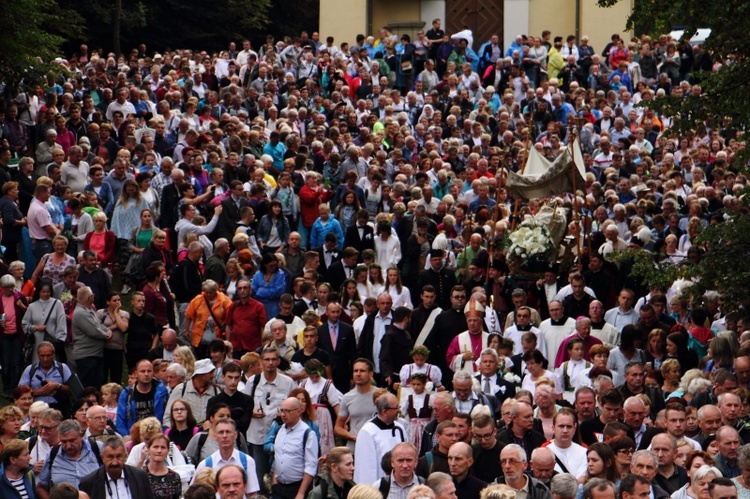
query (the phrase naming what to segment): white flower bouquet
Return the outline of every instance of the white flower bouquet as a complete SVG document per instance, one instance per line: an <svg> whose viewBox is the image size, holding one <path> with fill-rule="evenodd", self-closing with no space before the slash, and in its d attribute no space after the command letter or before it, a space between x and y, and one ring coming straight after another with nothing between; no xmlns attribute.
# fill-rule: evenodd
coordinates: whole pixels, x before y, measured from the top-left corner
<svg viewBox="0 0 750 499"><path fill-rule="evenodd" d="M547 227L543 225L539 225L531 221L522 224L508 236L511 244L508 253L508 258L514 258L519 259L523 263L535 261L540 262L542 261L547 262L555 256L555 247Z"/></svg>

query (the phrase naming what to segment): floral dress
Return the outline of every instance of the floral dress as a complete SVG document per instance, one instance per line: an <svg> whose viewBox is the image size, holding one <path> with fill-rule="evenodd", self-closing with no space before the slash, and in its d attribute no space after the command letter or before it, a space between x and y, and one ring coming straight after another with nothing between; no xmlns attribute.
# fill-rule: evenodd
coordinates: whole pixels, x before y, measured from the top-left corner
<svg viewBox="0 0 750 499"><path fill-rule="evenodd" d="M158 499L180 499L182 492L182 485L180 477L175 471L168 469L167 474L159 476L148 473L148 470L145 466L144 469L148 475L150 485L155 497Z"/></svg>
<svg viewBox="0 0 750 499"><path fill-rule="evenodd" d="M42 274L42 277L52 280L53 286L62 282L63 282L63 271L69 266L76 266L76 259L69 255L66 255L63 259L60 265L56 265L51 255L53 254L48 254L43 257L44 263Z"/></svg>

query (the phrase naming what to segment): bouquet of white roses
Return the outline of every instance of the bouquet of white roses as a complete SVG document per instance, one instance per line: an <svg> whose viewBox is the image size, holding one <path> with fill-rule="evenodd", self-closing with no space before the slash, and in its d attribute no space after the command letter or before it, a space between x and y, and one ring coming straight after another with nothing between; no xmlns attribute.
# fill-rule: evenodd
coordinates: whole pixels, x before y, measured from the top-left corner
<svg viewBox="0 0 750 499"><path fill-rule="evenodd" d="M547 260L550 256L554 256L554 245L547 227L542 225L538 225L532 221L524 223L509 235L511 245L508 252L508 258L517 258L524 262L535 260Z"/></svg>

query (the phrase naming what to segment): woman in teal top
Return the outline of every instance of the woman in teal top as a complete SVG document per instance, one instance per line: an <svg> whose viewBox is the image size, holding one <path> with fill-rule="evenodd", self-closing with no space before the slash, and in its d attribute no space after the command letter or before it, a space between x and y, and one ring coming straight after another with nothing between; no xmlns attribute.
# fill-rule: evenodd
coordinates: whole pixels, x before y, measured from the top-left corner
<svg viewBox="0 0 750 499"><path fill-rule="evenodd" d="M132 253L125 270L123 274L123 278L129 286L137 285L145 279L145 275L142 275L141 255L151 242L153 233L155 229L153 225L153 213L150 209L146 208L140 212L140 226L133 230L129 243L129 250Z"/></svg>

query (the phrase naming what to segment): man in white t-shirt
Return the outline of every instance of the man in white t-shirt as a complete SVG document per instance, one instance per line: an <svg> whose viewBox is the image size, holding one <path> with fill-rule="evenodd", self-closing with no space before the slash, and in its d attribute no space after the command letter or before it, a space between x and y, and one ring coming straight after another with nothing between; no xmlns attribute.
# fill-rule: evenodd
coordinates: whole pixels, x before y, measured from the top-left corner
<svg viewBox="0 0 750 499"><path fill-rule="evenodd" d="M569 473L577 478L584 477L587 472L587 460L586 449L580 445L573 442L577 427L577 422L575 413L571 409L563 408L554 416L553 425L554 439L546 446L554 453L556 463L555 470L561 473Z"/></svg>

